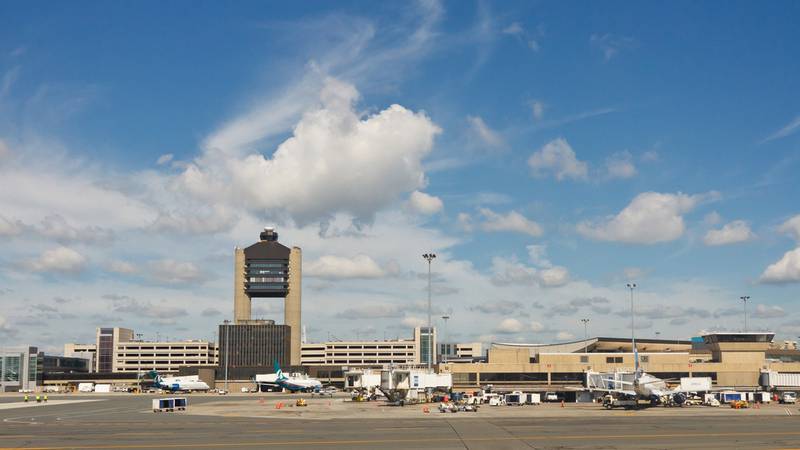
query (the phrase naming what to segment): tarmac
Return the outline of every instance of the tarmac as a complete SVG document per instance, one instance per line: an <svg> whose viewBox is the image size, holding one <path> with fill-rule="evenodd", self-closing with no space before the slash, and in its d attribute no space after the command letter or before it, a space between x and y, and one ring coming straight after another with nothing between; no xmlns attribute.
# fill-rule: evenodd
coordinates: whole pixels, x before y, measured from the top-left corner
<svg viewBox="0 0 800 450"><path fill-rule="evenodd" d="M23 404L19 395L0 395L0 449L19 448L57 449L191 449L195 448L244 449L284 448L299 449L456 449L615 448L625 449L702 448L800 448L800 411L796 405L766 405L758 409L735 410L728 407L651 408L634 411L606 411L598 405L556 404L515 407L482 407L478 412L440 413L434 405L422 406L390 407L380 402L352 403L341 397L331 399L302 396L309 400L306 408L294 406L297 395L269 394L221 396L189 394L189 412L153 413L150 400L164 396L124 394L117 395L75 394L70 395L50 395L48 404Z"/></svg>

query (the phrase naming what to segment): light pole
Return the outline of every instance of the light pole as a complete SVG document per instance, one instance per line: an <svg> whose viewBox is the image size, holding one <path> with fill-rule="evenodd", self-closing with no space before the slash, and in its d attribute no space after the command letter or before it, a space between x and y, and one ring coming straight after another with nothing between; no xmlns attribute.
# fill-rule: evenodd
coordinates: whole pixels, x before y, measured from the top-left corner
<svg viewBox="0 0 800 450"><path fill-rule="evenodd" d="M745 334L748 330L747 321L747 302L750 298L750 296L742 296L739 298L743 301L744 309L744 328Z"/></svg>
<svg viewBox="0 0 800 450"><path fill-rule="evenodd" d="M634 289L638 286L634 283L629 283L626 285L630 291L631 313L631 323L632 345L632 351L634 354L634 359L636 351L635 337L635 326L634 303Z"/></svg>
<svg viewBox="0 0 800 450"><path fill-rule="evenodd" d="M225 380L224 383L226 394L228 391L228 373L229 351L229 328L230 320L224 320L225 330L225 361L224 376Z"/></svg>
<svg viewBox="0 0 800 450"><path fill-rule="evenodd" d="M141 369L141 360L142 356L141 351L142 346L141 345L143 334L141 333L137 333L136 336L140 344L139 347L139 351L137 361L137 393L141 394L141 376L142 378Z"/></svg>
<svg viewBox="0 0 800 450"><path fill-rule="evenodd" d="M437 256L433 253L427 253L422 255L424 259L428 261L428 309L427 316L428 328L427 332L428 342L428 348L429 352L427 360L427 366L429 370L432 368L433 350L432 328L431 317L431 292L432 288L431 281L431 263Z"/></svg>
<svg viewBox="0 0 800 450"><path fill-rule="evenodd" d="M444 322L444 328L443 339L445 347L446 350L447 348L448 343L447 326L447 321L449 320L450 316L448 315L444 315L440 318L442 318ZM445 353L443 359L445 361L446 361L448 353L449 352L443 352Z"/></svg>
<svg viewBox="0 0 800 450"><path fill-rule="evenodd" d="M585 345L584 353L588 354L588 324L591 320L587 318L584 318L580 320L584 325L585 337L584 343Z"/></svg>

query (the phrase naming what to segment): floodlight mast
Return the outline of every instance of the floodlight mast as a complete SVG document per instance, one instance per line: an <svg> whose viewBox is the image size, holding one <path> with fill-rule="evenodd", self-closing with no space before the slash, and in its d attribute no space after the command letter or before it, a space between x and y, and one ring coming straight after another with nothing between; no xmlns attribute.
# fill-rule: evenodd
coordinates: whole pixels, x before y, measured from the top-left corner
<svg viewBox="0 0 800 450"><path fill-rule="evenodd" d="M431 292L432 288L431 279L431 263L437 256L433 253L426 253L422 255L428 264L428 300L427 323L428 356L427 361L427 366L429 370L432 368L433 350L432 328L431 317Z"/></svg>

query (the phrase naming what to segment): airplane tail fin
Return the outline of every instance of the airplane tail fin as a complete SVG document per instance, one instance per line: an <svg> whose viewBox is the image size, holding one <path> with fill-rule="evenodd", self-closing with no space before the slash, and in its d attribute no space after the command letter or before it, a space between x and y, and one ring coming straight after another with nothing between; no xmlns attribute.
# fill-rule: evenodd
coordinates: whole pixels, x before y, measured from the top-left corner
<svg viewBox="0 0 800 450"><path fill-rule="evenodd" d="M156 384L160 384L161 380L162 382L162 377L160 376L156 370L151 370L151 371L147 373L149 374Z"/></svg>
<svg viewBox="0 0 800 450"><path fill-rule="evenodd" d="M274 361L274 369L277 376L277 379L280 380L286 379L286 378L282 371L278 362L276 358Z"/></svg>

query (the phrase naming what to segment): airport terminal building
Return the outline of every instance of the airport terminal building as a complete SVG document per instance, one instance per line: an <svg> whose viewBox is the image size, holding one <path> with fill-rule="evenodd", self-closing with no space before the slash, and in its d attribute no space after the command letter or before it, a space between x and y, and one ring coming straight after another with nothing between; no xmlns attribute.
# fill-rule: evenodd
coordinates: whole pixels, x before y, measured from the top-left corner
<svg viewBox="0 0 800 450"><path fill-rule="evenodd" d="M630 339L598 337L585 340L554 344L515 344L493 343L488 352L488 361L479 363L450 363L441 365L441 370L452 373L454 389L473 390L489 384L497 388L551 391L565 391L570 387L582 386L587 371L601 372L632 371L634 367L634 356ZM684 377L710 377L715 385L741 389L758 389L762 384L762 373L769 371L781 373L800 373L800 353L796 349L779 347L772 344L774 333L708 333L699 342L661 339L636 339L640 365L643 370L660 378L673 379Z"/></svg>

